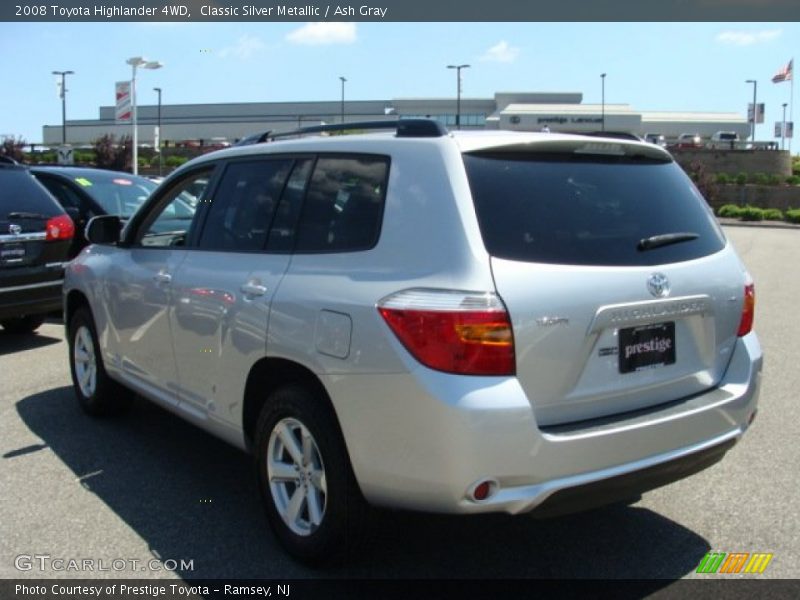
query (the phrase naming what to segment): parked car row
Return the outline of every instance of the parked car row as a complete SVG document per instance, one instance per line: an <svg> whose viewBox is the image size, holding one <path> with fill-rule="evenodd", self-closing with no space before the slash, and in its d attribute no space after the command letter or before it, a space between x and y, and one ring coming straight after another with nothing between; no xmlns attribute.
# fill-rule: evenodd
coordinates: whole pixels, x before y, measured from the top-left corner
<svg viewBox="0 0 800 600"><path fill-rule="evenodd" d="M77 255L88 243L83 234L86 225L93 216L115 214L125 221L134 214L156 187L155 182L126 173L86 168L41 166L25 167L5 158L0 163L0 324L6 332L19 333L31 332L40 326L47 314L61 309L64 264ZM175 204L173 218L162 223L163 227L181 227L180 223L190 220L195 210L187 198Z"/></svg>

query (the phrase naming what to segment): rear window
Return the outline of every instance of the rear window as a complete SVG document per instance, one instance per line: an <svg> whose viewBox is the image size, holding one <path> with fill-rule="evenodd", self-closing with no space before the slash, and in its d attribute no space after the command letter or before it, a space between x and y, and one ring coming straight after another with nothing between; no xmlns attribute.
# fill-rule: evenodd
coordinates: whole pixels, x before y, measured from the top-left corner
<svg viewBox="0 0 800 600"><path fill-rule="evenodd" d="M505 259L556 264L625 266L650 265L691 260L719 251L725 243L723 235L704 199L677 164L640 156L611 156L568 154L498 153L465 154L464 160L485 246L491 255ZM672 237L681 240L666 244L643 244L642 240L672 234L690 234Z"/></svg>
<svg viewBox="0 0 800 600"><path fill-rule="evenodd" d="M8 213L29 213L49 217L63 213L63 211L47 190L24 168L14 167L1 167L0 172L0 219L4 220L8 218Z"/></svg>

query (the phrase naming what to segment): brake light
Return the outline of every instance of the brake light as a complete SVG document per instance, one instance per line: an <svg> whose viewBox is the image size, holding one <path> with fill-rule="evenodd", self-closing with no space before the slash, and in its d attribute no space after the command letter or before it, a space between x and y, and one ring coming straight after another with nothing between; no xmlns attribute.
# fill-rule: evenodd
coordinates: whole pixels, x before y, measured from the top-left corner
<svg viewBox="0 0 800 600"><path fill-rule="evenodd" d="M744 299L741 318L737 334L740 337L748 334L752 330L755 310L755 298L754 283L751 282L745 285L744 294Z"/></svg>
<svg viewBox="0 0 800 600"><path fill-rule="evenodd" d="M49 219L46 224L46 241L66 240L70 239L74 236L75 230L74 223L68 215L64 214Z"/></svg>
<svg viewBox="0 0 800 600"><path fill-rule="evenodd" d="M381 315L402 344L423 365L444 372L473 375L513 375L515 371L515 354L512 328L507 311L499 297L490 293L460 292L424 289L410 289L391 295L379 302L378 309Z"/></svg>

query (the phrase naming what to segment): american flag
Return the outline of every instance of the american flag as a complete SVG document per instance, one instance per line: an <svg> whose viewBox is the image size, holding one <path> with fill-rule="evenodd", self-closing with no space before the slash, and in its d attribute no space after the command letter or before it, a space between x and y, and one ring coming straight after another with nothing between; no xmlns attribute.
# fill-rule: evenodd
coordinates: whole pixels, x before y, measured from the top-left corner
<svg viewBox="0 0 800 600"><path fill-rule="evenodd" d="M776 73L772 79L772 83L777 83L792 80L793 62L792 58L786 66L782 68Z"/></svg>

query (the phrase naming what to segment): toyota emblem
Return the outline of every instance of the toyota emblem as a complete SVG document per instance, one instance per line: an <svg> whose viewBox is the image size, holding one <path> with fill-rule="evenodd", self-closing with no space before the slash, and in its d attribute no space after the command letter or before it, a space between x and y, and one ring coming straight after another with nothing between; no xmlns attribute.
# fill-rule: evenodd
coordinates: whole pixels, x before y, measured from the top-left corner
<svg viewBox="0 0 800 600"><path fill-rule="evenodd" d="M9 226L9 233L13 235L18 235L22 232L22 228L20 225L11 223Z"/></svg>
<svg viewBox="0 0 800 600"><path fill-rule="evenodd" d="M647 279L647 287L650 293L655 297L659 298L668 296L670 292L670 287L668 278L662 273L654 273Z"/></svg>

